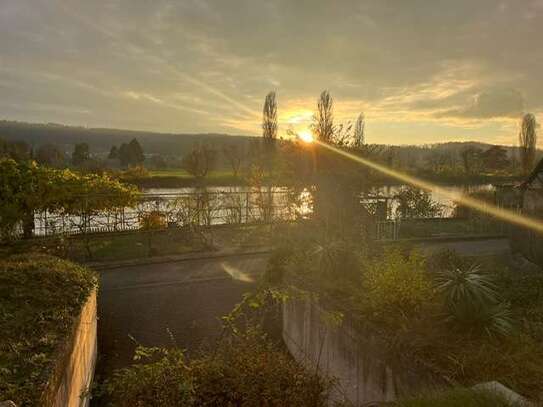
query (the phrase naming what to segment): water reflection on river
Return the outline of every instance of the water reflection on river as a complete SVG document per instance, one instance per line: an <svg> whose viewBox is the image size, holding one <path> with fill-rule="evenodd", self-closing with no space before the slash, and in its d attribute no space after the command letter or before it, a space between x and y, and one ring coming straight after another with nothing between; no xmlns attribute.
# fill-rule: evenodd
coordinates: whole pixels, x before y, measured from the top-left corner
<svg viewBox="0 0 543 407"><path fill-rule="evenodd" d="M142 216L146 213L154 211L163 213L168 223L183 225L193 222L210 225L229 223L249 223L249 222L275 219L288 220L309 215L312 210L312 193L307 189L294 194L285 187L277 187L257 189L244 186L216 186L203 189L191 188L151 188L143 191L144 197L135 208L126 208L116 213L102 214L95 214L90 218L85 219L75 215L59 217L52 214L36 214L36 235L64 233L80 233L84 230L89 231L104 231L134 229L140 229ZM483 191L493 191L494 187L490 184L465 186L446 186L441 188L448 192L459 195ZM444 207L444 216L452 216L455 204L449 196L444 196L438 193L432 192L430 197ZM392 198L398 193L402 185L378 187L371 190L369 195ZM389 213L393 215L397 204L393 199L389 201ZM272 211L265 206L271 201Z"/></svg>

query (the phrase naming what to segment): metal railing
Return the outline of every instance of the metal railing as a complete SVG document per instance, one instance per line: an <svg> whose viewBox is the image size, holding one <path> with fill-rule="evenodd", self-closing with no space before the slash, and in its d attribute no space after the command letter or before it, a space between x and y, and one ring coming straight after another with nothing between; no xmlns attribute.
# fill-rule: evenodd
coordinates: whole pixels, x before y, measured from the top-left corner
<svg viewBox="0 0 543 407"><path fill-rule="evenodd" d="M291 193L285 190L262 189L249 191L194 192L161 194L141 194L134 206L97 211L90 210L86 204L87 200L82 197L80 210L70 213L42 211L34 214L34 236L74 235L91 233L118 232L151 229L181 228L188 226L208 226L228 224L268 223L279 220L292 220L309 214L308 204L300 202L299 197L293 197Z"/></svg>

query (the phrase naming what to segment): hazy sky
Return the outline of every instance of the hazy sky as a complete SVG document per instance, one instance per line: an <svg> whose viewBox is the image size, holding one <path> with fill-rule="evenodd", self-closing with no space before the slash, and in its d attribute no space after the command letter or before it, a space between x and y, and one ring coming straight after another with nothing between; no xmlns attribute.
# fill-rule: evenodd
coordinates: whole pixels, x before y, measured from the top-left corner
<svg viewBox="0 0 543 407"><path fill-rule="evenodd" d="M543 0L111 0L0 0L0 118L31 121L176 132L218 132L259 135L262 101L269 90L277 91L281 132L291 126L300 131L308 125L319 93L326 88L334 95L337 121L347 121L365 112L368 142L396 144L467 140L515 144L520 113L530 110L543 120Z"/></svg>

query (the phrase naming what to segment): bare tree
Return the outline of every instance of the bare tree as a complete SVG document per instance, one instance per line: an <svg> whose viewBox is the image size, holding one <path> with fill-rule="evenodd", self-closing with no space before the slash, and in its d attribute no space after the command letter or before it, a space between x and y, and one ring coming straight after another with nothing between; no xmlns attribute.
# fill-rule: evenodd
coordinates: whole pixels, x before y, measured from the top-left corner
<svg viewBox="0 0 543 407"><path fill-rule="evenodd" d="M476 147L469 146L460 151L460 156L464 169L465 173L472 173L477 165L479 159L482 153L482 150Z"/></svg>
<svg viewBox="0 0 543 407"><path fill-rule="evenodd" d="M354 147L358 149L362 147L365 143L365 117L363 113L360 113L355 123L354 130Z"/></svg>
<svg viewBox="0 0 543 407"><path fill-rule="evenodd" d="M329 92L325 89L320 96L317 105L317 111L313 118L312 128L318 140L325 143L329 143L333 141L334 132L333 113L333 100Z"/></svg>
<svg viewBox="0 0 543 407"><path fill-rule="evenodd" d="M534 164L535 158L537 138L537 130L538 124L535 117L532 113L527 113L523 116L519 133L520 153L520 159L523 172L527 175L532 169Z"/></svg>
<svg viewBox="0 0 543 407"><path fill-rule="evenodd" d="M214 166L216 157L216 151L206 144L198 144L194 146L192 151L183 157L182 162L182 167L193 176L197 178L204 178Z"/></svg>
<svg viewBox="0 0 543 407"><path fill-rule="evenodd" d="M234 177L237 177L241 168L242 163L243 159L243 154L242 147L238 144L230 143L223 145L222 149L223 153L231 167L233 172Z"/></svg>
<svg viewBox="0 0 543 407"><path fill-rule="evenodd" d="M277 107L276 96L275 92L271 92L266 96L263 111L263 120L262 124L263 134L264 141L268 144L272 144L276 140L277 136L278 127L277 122Z"/></svg>

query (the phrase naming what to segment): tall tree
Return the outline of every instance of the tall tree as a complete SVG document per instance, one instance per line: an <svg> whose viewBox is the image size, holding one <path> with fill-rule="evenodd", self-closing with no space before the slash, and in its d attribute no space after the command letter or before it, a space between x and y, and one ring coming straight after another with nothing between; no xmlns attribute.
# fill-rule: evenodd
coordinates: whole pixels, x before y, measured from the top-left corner
<svg viewBox="0 0 543 407"><path fill-rule="evenodd" d="M523 116L519 133L520 153L520 158L522 169L524 174L528 174L532 169L534 164L535 158L537 138L537 130L538 124L535 117L532 113L527 113Z"/></svg>
<svg viewBox="0 0 543 407"><path fill-rule="evenodd" d="M136 138L133 138L128 145L130 149L131 159L131 161L130 159L132 165L141 165L143 162L145 158L144 156L143 149L140 144Z"/></svg>
<svg viewBox="0 0 543 407"><path fill-rule="evenodd" d="M143 149L135 137L127 144L123 143L120 147L118 151L118 155L122 166L137 166L142 164L145 158L144 156Z"/></svg>
<svg viewBox="0 0 543 407"><path fill-rule="evenodd" d="M466 173L472 173L477 165L480 157L483 151L477 147L469 146L460 151L460 156L464 169Z"/></svg>
<svg viewBox="0 0 543 407"><path fill-rule="evenodd" d="M74 166L78 166L89 159L90 155L90 151L89 146L87 143L79 143L74 146L74 150L72 154L72 163Z"/></svg>
<svg viewBox="0 0 543 407"><path fill-rule="evenodd" d="M108 158L109 159L119 159L119 152L117 146L112 146L109 153Z"/></svg>
<svg viewBox="0 0 543 407"><path fill-rule="evenodd" d="M263 122L262 120L263 137L266 144L273 144L277 137L278 126L277 123L277 107L276 96L275 92L271 92L266 95L263 110Z"/></svg>
<svg viewBox="0 0 543 407"><path fill-rule="evenodd" d="M223 145L222 149L223 153L231 167L234 177L237 177L241 168L242 163L243 159L243 155L242 146L238 144L233 143L229 143Z"/></svg>
<svg viewBox="0 0 543 407"><path fill-rule="evenodd" d="M37 150L35 156L36 161L40 164L51 167L60 167L64 162L64 152L60 151L58 147L53 144L42 144Z"/></svg>
<svg viewBox="0 0 543 407"><path fill-rule="evenodd" d="M196 144L193 148L191 152L184 156L182 160L182 166L185 170L196 178L201 179L205 178L210 170L214 167L216 158L216 152L209 144Z"/></svg>
<svg viewBox="0 0 543 407"><path fill-rule="evenodd" d="M365 117L363 113L360 113L355 123L354 132L354 148L358 148L362 147L365 143Z"/></svg>
<svg viewBox="0 0 543 407"><path fill-rule="evenodd" d="M497 170L504 170L511 164L507 156L507 152L505 148L500 146L492 146L481 154L480 157L483 164L486 169Z"/></svg>
<svg viewBox="0 0 543 407"><path fill-rule="evenodd" d="M317 111L313 118L312 128L319 141L326 143L332 143L334 135L333 110L333 100L329 92L325 89L320 96L317 105Z"/></svg>

